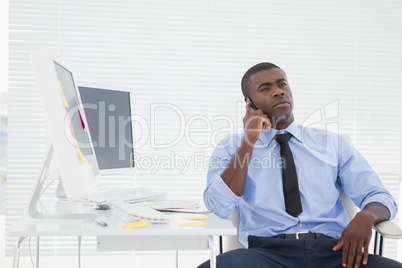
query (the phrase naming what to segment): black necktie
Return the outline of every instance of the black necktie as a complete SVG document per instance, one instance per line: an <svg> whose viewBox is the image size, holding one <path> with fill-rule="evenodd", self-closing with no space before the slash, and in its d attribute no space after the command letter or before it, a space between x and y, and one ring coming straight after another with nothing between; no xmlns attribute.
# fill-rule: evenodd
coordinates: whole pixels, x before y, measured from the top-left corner
<svg viewBox="0 0 402 268"><path fill-rule="evenodd" d="M284 133L286 134L281 134L274 137L280 145L281 149L280 151L282 162L283 192L284 190L285 205L287 213L295 217L296 217L303 211L302 208L299 190L297 176L293 156L290 148L287 141L293 136L289 133Z"/></svg>

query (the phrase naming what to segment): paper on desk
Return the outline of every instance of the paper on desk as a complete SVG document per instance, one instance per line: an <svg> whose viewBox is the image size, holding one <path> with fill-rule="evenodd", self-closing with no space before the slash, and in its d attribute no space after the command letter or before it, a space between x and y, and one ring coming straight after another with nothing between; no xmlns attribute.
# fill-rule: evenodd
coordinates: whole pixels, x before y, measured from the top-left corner
<svg viewBox="0 0 402 268"><path fill-rule="evenodd" d="M151 223L146 221L139 221L131 223L121 226L124 229L130 229L141 228L151 225Z"/></svg>
<svg viewBox="0 0 402 268"><path fill-rule="evenodd" d="M153 201L147 201L146 200L145 205L157 210L176 209L197 209L200 207L199 206L198 202L193 201L181 200L155 200Z"/></svg>
<svg viewBox="0 0 402 268"><path fill-rule="evenodd" d="M208 220L208 216L200 216L196 217L183 217L183 220L189 220L200 221L204 221Z"/></svg>
<svg viewBox="0 0 402 268"><path fill-rule="evenodd" d="M153 201L150 201L144 202L145 205L150 207L159 211L175 212L188 213L208 213L209 211L205 208L200 206L198 202L185 200L157 200Z"/></svg>
<svg viewBox="0 0 402 268"><path fill-rule="evenodd" d="M189 223L177 224L181 227L206 227L207 225L205 223L201 222L191 222L193 223Z"/></svg>

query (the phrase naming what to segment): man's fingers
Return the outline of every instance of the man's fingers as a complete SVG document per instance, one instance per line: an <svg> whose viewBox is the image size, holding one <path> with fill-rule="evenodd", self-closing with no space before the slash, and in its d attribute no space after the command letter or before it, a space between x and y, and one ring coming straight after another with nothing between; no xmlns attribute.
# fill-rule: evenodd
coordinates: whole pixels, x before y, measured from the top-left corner
<svg viewBox="0 0 402 268"><path fill-rule="evenodd" d="M246 110L246 114L250 114L252 112L251 109L251 104L249 103L247 103Z"/></svg>
<svg viewBox="0 0 402 268"><path fill-rule="evenodd" d="M357 268L361 267L360 266L361 260L362 262L363 252L363 245L364 247L363 243L359 243L356 249L356 256L355 263L354 267Z"/></svg>
<svg viewBox="0 0 402 268"><path fill-rule="evenodd" d="M337 245L334 246L332 250L335 251L337 251L341 249L343 245L343 241L342 237L341 237L338 242Z"/></svg>
<svg viewBox="0 0 402 268"><path fill-rule="evenodd" d="M264 130L266 128L269 132L271 129L271 125L272 127L271 122L267 115L264 114L264 116L266 117L265 124Z"/></svg>
<svg viewBox="0 0 402 268"><path fill-rule="evenodd" d="M262 132L265 128L269 131L270 129L270 124L271 126L270 121L269 119L268 119L266 115L264 115L265 118L263 123L262 130Z"/></svg>
<svg viewBox="0 0 402 268"><path fill-rule="evenodd" d="M270 120L266 114L265 115L261 109L259 109L253 112L251 109L251 104L248 103L246 107L246 115L243 120L245 126L248 127L249 123L254 120L259 120L258 122L259 126L255 126L258 127L253 130L256 131L257 131L261 125L261 131L265 131L263 130L266 129L269 131L271 130L272 125Z"/></svg>
<svg viewBox="0 0 402 268"><path fill-rule="evenodd" d="M363 261L363 265L367 265L368 261L369 254L368 251L369 244L367 241L364 245L364 252Z"/></svg>
<svg viewBox="0 0 402 268"><path fill-rule="evenodd" d="M342 258L342 263L343 267L346 267L348 263L349 245L350 246L349 244L345 244L343 245Z"/></svg>
<svg viewBox="0 0 402 268"><path fill-rule="evenodd" d="M266 121L268 121L267 126L267 130L270 131L272 126L272 125L269 119Z"/></svg>
<svg viewBox="0 0 402 268"><path fill-rule="evenodd" d="M354 262L356 254L356 247L357 247L355 243L353 243L349 246L348 250L347 259L347 268L353 268L353 264L356 262Z"/></svg>

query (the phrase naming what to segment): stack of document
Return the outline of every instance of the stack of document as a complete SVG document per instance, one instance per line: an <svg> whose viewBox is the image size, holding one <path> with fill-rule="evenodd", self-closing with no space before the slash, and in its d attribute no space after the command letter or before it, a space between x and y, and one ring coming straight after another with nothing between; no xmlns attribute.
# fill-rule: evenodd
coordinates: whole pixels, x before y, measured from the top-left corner
<svg viewBox="0 0 402 268"><path fill-rule="evenodd" d="M142 204L149 207L150 207L156 210L166 212L199 213L207 213L211 212L207 210L204 206L199 204L198 202L185 200L156 200L154 201L147 201Z"/></svg>

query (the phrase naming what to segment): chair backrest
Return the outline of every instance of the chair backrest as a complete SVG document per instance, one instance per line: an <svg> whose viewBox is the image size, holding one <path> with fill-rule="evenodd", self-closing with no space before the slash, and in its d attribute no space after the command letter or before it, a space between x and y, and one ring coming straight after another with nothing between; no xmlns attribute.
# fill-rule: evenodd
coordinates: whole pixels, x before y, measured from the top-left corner
<svg viewBox="0 0 402 268"><path fill-rule="evenodd" d="M345 195L343 191L340 192L340 197L345 208L347 212L349 217L349 221L351 221L355 216L359 210L359 209L348 196Z"/></svg>
<svg viewBox="0 0 402 268"><path fill-rule="evenodd" d="M236 236L223 236L223 252L226 252L232 250L241 248L245 248L243 244L240 243L239 238L239 231L240 217L239 210L240 209L236 208L235 209L230 215L228 219L233 225L233 226L237 228L237 232Z"/></svg>
<svg viewBox="0 0 402 268"><path fill-rule="evenodd" d="M235 236L224 236L222 240L223 240L223 252L226 252L232 250L241 248L245 248L244 245L239 242L239 232L240 216L238 208L236 208L231 214L228 218L228 219L237 229L237 235ZM341 190L340 195L340 197L349 217L349 220L352 220L355 216L358 211L358 209L351 199L347 196Z"/></svg>

